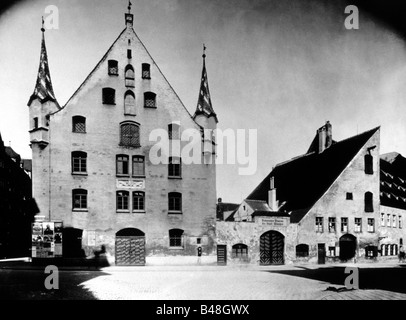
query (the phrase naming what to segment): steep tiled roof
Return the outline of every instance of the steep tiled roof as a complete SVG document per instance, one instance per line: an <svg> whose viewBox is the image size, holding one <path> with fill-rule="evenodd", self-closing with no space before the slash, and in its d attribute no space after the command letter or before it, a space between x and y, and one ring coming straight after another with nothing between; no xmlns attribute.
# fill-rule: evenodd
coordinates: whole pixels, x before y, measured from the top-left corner
<svg viewBox="0 0 406 320"><path fill-rule="evenodd" d="M277 200L281 203L287 201L283 209L291 213L291 223L299 222L316 202L328 189L358 152L367 141L378 131L379 127L371 130L344 140L335 143L321 153L310 153L277 165L247 198L266 201L268 197L268 191L270 188L270 178L274 176L274 185L276 189Z"/></svg>
<svg viewBox="0 0 406 320"><path fill-rule="evenodd" d="M402 209L406 209L406 158L397 153L391 153L387 154L381 155L380 164L380 195L381 205L388 206Z"/></svg>

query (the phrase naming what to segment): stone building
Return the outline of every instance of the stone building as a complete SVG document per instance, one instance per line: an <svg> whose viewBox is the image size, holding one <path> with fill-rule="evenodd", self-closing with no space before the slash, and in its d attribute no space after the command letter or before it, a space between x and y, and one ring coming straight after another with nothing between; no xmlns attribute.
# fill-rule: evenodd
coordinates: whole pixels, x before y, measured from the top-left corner
<svg viewBox="0 0 406 320"><path fill-rule="evenodd" d="M198 245L203 248L203 256L215 256L216 184L213 144L211 137L203 134L203 129L215 129L218 121L212 107L208 85L204 54L200 92L196 112L191 116L133 29L133 16L130 10L125 15L125 27L100 61L64 106L60 106L55 97L52 86L43 32L39 72L34 92L29 101L30 133L33 161L33 194L45 220L63 222L63 257L89 256L103 245L110 260L122 265L142 265L153 261L153 257L195 257ZM198 154L199 163L188 164L181 158L183 149L188 143L188 132L197 132L199 141L204 151ZM157 148L159 140L163 144Z"/></svg>
<svg viewBox="0 0 406 320"><path fill-rule="evenodd" d="M384 243L388 241L392 244L399 244L402 230L396 229L399 234L394 235L392 226L390 231L384 231L381 227L381 210L380 195L384 191L380 187L381 171L379 127L338 142L333 140L331 123L327 122L323 127L319 128L306 154L277 165L253 191L227 221L217 223L217 232L218 244L226 253L229 261L236 256L233 251L235 245L244 244L251 256L247 259L253 263L266 264L275 264L301 262L320 263L350 260L354 258L360 260L376 258ZM397 207L383 202L384 210L393 218L396 214L396 223L403 225L403 215L400 211L403 207L402 199ZM400 191L403 196L403 185L399 179L396 194ZM262 208L256 212L258 205Z"/></svg>
<svg viewBox="0 0 406 320"><path fill-rule="evenodd" d="M30 161L21 159L20 155L10 147L5 146L0 134L0 258L6 258L25 257L30 255L31 243L30 229L35 215L38 211L35 202L32 198L31 181L29 174L30 165Z"/></svg>

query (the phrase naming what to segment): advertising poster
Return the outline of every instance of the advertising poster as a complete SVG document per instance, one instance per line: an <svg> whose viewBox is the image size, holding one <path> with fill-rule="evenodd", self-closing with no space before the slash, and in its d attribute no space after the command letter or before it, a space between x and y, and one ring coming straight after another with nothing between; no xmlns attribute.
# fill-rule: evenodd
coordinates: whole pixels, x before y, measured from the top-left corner
<svg viewBox="0 0 406 320"><path fill-rule="evenodd" d="M44 222L37 222L33 223L32 228L32 258L51 258L55 257L62 256L62 222L54 222L46 221Z"/></svg>

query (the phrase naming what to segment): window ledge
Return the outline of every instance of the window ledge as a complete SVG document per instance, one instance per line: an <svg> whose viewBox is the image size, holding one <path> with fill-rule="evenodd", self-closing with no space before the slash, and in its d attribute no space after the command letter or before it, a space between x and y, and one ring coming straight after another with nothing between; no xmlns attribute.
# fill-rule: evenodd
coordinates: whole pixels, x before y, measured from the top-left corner
<svg viewBox="0 0 406 320"><path fill-rule="evenodd" d="M73 133L86 134L86 132L74 131L71 132Z"/></svg>
<svg viewBox="0 0 406 320"><path fill-rule="evenodd" d="M128 174L116 174L116 177L125 178L130 178L130 175Z"/></svg>
<svg viewBox="0 0 406 320"><path fill-rule="evenodd" d="M74 176L88 176L88 173L86 172L72 172L71 174Z"/></svg>
<svg viewBox="0 0 406 320"><path fill-rule="evenodd" d="M182 215L182 211L177 211L171 210L167 212L169 213L167 214L174 215Z"/></svg>
<svg viewBox="0 0 406 320"><path fill-rule="evenodd" d="M110 103L104 102L101 104L106 105L116 105L116 103Z"/></svg>
<svg viewBox="0 0 406 320"><path fill-rule="evenodd" d="M151 80L151 77L142 77L142 79L149 80Z"/></svg>
<svg viewBox="0 0 406 320"><path fill-rule="evenodd" d="M133 213L140 214L144 214L147 212L144 210L132 210Z"/></svg>
<svg viewBox="0 0 406 320"><path fill-rule="evenodd" d="M113 76L119 76L119 74L117 73L108 73L108 75Z"/></svg>
<svg viewBox="0 0 406 320"><path fill-rule="evenodd" d="M72 209L72 212L88 212L88 209L80 209L74 208L76 209Z"/></svg>
<svg viewBox="0 0 406 320"><path fill-rule="evenodd" d="M184 247L169 247L169 250L184 250Z"/></svg>
<svg viewBox="0 0 406 320"><path fill-rule="evenodd" d="M168 176L168 179L180 180L183 178L180 176Z"/></svg>
<svg viewBox="0 0 406 320"><path fill-rule="evenodd" d="M132 178L138 178L136 179L142 178L146 178L146 176L144 175L132 175Z"/></svg>
<svg viewBox="0 0 406 320"><path fill-rule="evenodd" d="M130 211L129 210L121 209L117 209L116 212L119 213L130 213Z"/></svg>
<svg viewBox="0 0 406 320"><path fill-rule="evenodd" d="M157 107L155 106L151 107L153 106L145 106L144 104L144 108L151 109L157 109Z"/></svg>

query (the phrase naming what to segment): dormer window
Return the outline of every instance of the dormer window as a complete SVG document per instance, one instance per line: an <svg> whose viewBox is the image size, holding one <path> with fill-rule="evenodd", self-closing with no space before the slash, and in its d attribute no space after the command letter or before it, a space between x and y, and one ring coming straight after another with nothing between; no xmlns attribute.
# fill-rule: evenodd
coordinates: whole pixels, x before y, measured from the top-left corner
<svg viewBox="0 0 406 320"><path fill-rule="evenodd" d="M142 66L142 79L149 79L151 78L150 71L150 65L146 63L143 63Z"/></svg>
<svg viewBox="0 0 406 320"><path fill-rule="evenodd" d="M114 60L108 60L108 74L111 75L118 75L118 61Z"/></svg>

